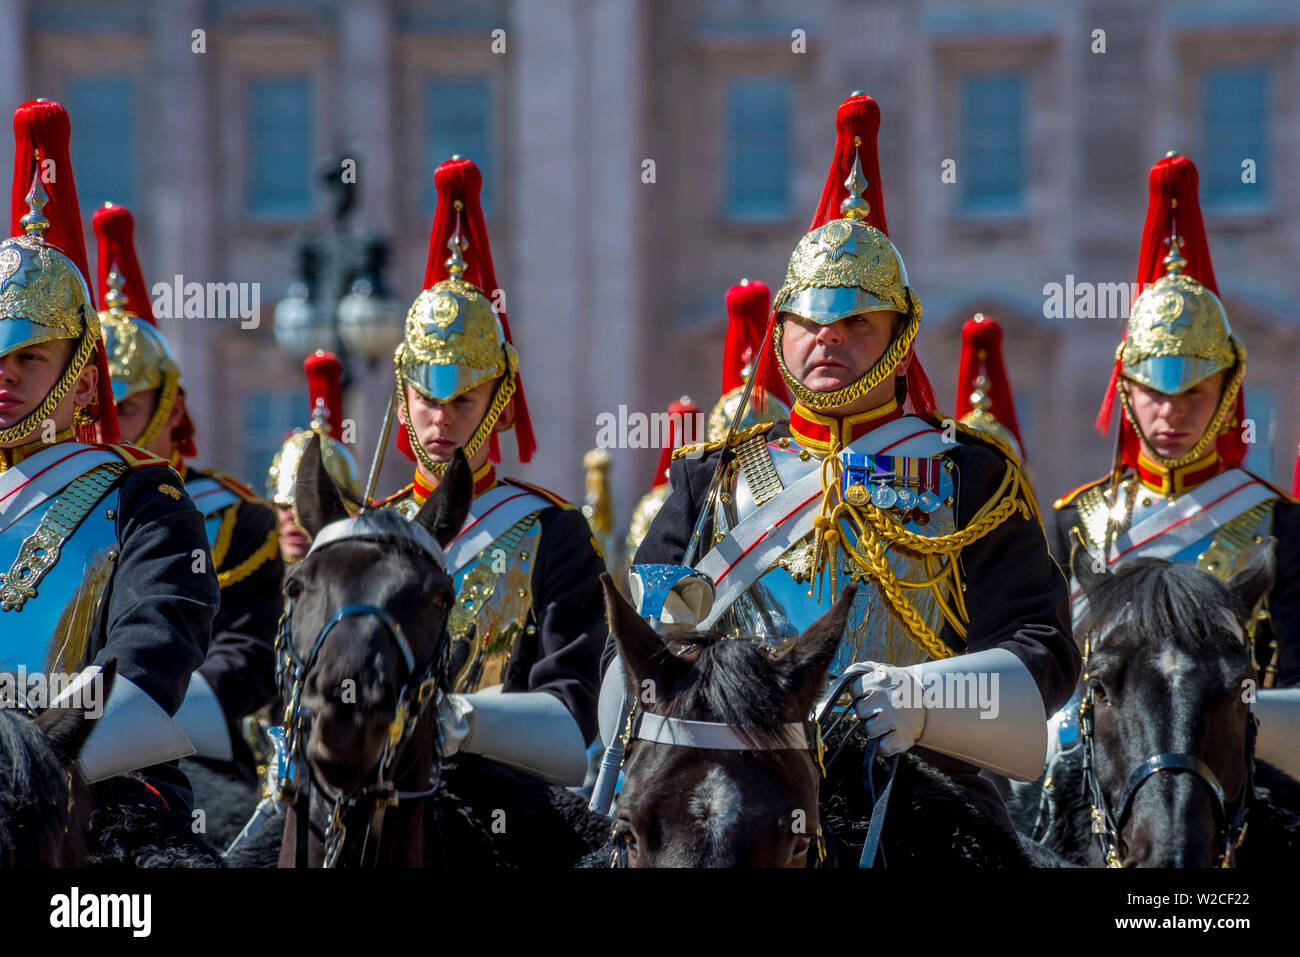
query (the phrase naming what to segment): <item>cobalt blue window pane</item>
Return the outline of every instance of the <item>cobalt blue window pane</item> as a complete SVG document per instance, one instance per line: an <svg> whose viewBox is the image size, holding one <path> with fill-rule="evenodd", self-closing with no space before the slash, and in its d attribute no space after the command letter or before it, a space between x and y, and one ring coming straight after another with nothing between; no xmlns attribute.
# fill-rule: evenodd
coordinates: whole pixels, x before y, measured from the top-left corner
<svg viewBox="0 0 1300 957"><path fill-rule="evenodd" d="M1020 74L966 76L961 85L961 145L963 160L956 173L961 190L961 207L965 212L1019 212L1023 203L1024 161L1024 81Z"/></svg>
<svg viewBox="0 0 1300 957"><path fill-rule="evenodd" d="M438 166L456 154L472 160L483 174L482 205L486 216L491 212L495 178L493 170L489 118L491 114L489 90L486 80L475 78L441 79L428 82L425 89L425 152L427 173L425 199L427 212L431 213L436 205L436 190L432 176Z"/></svg>
<svg viewBox="0 0 1300 957"><path fill-rule="evenodd" d="M118 77L76 77L69 82L64 104L69 114L73 132L70 144L80 207L87 216L106 201L129 206L134 204L135 144L137 137L134 125L134 85L131 80Z"/></svg>
<svg viewBox="0 0 1300 957"><path fill-rule="evenodd" d="M306 427L306 414L309 409L308 396L305 390L290 392L276 392L259 391L246 395L244 402L243 459L240 465L252 486L257 490L263 485L272 460L284 440L294 429Z"/></svg>
<svg viewBox="0 0 1300 957"><path fill-rule="evenodd" d="M1202 98L1204 158L1200 168L1203 197L1207 206L1262 206L1269 202L1268 128L1270 93L1270 75L1263 69L1225 69L1208 71L1202 76ZM1243 182L1243 162L1253 160L1255 183Z"/></svg>
<svg viewBox="0 0 1300 957"><path fill-rule="evenodd" d="M251 166L248 177L247 208L252 215L271 218L297 218L311 215L314 182L312 120L312 87L307 77L254 81L248 88L248 137L251 148Z"/></svg>
<svg viewBox="0 0 1300 957"><path fill-rule="evenodd" d="M724 210L726 218L737 221L781 220L789 216L789 188L792 94L790 82L780 79L734 81L729 87L727 99L726 173L727 177Z"/></svg>

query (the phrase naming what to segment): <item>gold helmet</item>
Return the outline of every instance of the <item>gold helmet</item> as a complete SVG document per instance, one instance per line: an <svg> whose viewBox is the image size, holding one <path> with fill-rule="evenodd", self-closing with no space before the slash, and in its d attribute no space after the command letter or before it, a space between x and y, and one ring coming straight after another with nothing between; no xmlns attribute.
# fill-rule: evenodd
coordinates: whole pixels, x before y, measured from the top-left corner
<svg viewBox="0 0 1300 957"><path fill-rule="evenodd" d="M132 214L124 207L106 203L92 218L97 241L101 304L100 319L112 382L113 400L118 403L140 392L158 390L158 398L154 412L141 435L123 437L140 447L149 447L170 416L181 389L181 370L161 332L156 327L151 305L134 246ZM177 428L174 442L182 456L194 455L192 424L187 413L183 425Z"/></svg>
<svg viewBox="0 0 1300 957"><path fill-rule="evenodd" d="M60 104L42 99L24 103L14 114L14 129L17 148L12 192L11 229L16 235L0 243L0 357L27 345L59 339L75 341L72 357L46 398L23 420L0 431L0 442L9 446L28 437L49 418L69 392L88 363L93 362L99 371L96 397L86 406L75 409L73 420L77 439L86 443L118 441L117 421L100 329L87 281L89 274L69 148L71 132L68 114ZM52 217L47 218L43 208L51 202ZM24 200L18 199L30 185Z"/></svg>
<svg viewBox="0 0 1300 957"><path fill-rule="evenodd" d="M789 313L825 326L850 316L877 311L895 312L904 316L883 356L859 380L832 392L811 391L786 366L782 347L783 322L776 323L774 349L780 372L791 393L810 410L833 411L858 399L892 376L911 350L921 319L920 299L910 285L902 258L888 237L884 213L876 141L880 121L879 108L871 98L855 92L837 111L837 151L812 230L801 239L790 258L785 280L773 303L776 314ZM930 411L934 402L927 383L925 408L917 411ZM914 361L918 381L924 376ZM864 173L863 152L869 169ZM849 196L838 202L845 189Z"/></svg>
<svg viewBox="0 0 1300 957"><path fill-rule="evenodd" d="M455 157L440 166L435 175L438 199L424 290L408 310L404 337L395 354L396 386L405 424L398 438L399 448L433 476L442 476L448 465L433 461L417 440L409 411L405 382L432 401L447 402L486 382L497 381L487 411L463 450L471 459L493 436L497 421L513 398L516 402L516 425L521 461L528 461L534 444L519 376L519 364L503 309L499 311L484 289L497 290L479 198L482 176L471 161ZM437 268L444 248L451 255ZM463 257L469 251L473 265Z"/></svg>
<svg viewBox="0 0 1300 957"><path fill-rule="evenodd" d="M1228 467L1239 465L1247 449L1233 432L1245 415L1241 388L1246 366L1246 348L1232 332L1223 303L1219 299L1197 194L1198 174L1191 160L1172 152L1153 166L1150 176L1150 200L1141 249L1138 280L1146 285L1132 305L1124 339L1117 349L1112 385L1097 424L1105 430L1114 396L1118 395L1124 408L1122 445L1126 463L1133 467L1139 430L1127 384L1129 379L1165 394L1179 394L1220 371L1231 370L1213 418L1194 446L1178 460L1165 459L1145 442L1141 453L1165 469L1179 468L1202 459L1213 444Z"/></svg>
<svg viewBox="0 0 1300 957"><path fill-rule="evenodd" d="M319 350L304 361L312 407L309 429L296 429L284 442L274 457L268 473L267 494L274 505L291 508L295 503L296 482L302 455L313 436L319 434L322 460L325 470L348 504L361 506L361 476L357 462L343 441L341 363L334 354Z"/></svg>

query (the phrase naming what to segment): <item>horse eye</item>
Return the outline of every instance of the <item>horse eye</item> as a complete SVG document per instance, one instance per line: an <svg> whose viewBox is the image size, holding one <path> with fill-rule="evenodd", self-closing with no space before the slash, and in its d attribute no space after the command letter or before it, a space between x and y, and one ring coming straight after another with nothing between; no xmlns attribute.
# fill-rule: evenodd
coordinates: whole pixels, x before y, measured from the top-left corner
<svg viewBox="0 0 1300 957"><path fill-rule="evenodd" d="M296 579L291 578L285 582L284 591L286 596L293 600L301 595L303 588L302 584Z"/></svg>
<svg viewBox="0 0 1300 957"><path fill-rule="evenodd" d="M1108 696L1105 687L1098 682L1092 684L1092 692L1095 700L1099 702L1104 702L1108 700Z"/></svg>

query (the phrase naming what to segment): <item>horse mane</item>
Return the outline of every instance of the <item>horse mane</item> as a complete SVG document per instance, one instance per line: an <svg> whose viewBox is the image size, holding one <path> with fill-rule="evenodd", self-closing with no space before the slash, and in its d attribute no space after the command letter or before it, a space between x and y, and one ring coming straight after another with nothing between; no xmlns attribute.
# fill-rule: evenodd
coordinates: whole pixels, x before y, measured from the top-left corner
<svg viewBox="0 0 1300 957"><path fill-rule="evenodd" d="M411 523L398 512L387 508L373 508L365 510L366 520L376 527L374 534L384 537L386 543L390 538L392 543L404 557L416 556L427 559L430 555L412 532ZM342 541L364 541L365 537L354 539L343 539Z"/></svg>
<svg viewBox="0 0 1300 957"><path fill-rule="evenodd" d="M692 635L689 641L699 646L699 655L688 677L680 683L664 708L665 716L684 719L711 720L729 725L738 733L760 747L768 747L778 742L786 719L781 706L789 699L793 691L790 669L783 667L780 659L771 659L758 640L725 637L716 633L705 632Z"/></svg>
<svg viewBox="0 0 1300 957"><path fill-rule="evenodd" d="M1118 621L1122 615L1136 632L1160 638L1198 660L1232 651L1248 657L1247 647L1221 625L1220 618L1206 612L1218 608L1238 618L1242 612L1238 598L1217 578L1189 563L1174 563L1160 558L1140 557L1123 564L1116 573L1103 579L1089 594L1088 623Z"/></svg>
<svg viewBox="0 0 1300 957"><path fill-rule="evenodd" d="M0 707L0 867L33 866L37 861L41 841L61 842L65 819L61 814L67 803L55 797L68 794L67 772L36 723L12 709Z"/></svg>

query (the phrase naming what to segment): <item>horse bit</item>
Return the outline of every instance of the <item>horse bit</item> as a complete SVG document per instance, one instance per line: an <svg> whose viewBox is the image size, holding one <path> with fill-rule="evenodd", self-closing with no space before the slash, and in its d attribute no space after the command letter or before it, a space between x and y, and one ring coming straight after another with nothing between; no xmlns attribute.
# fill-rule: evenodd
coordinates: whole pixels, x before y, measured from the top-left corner
<svg viewBox="0 0 1300 957"><path fill-rule="evenodd" d="M1089 684L1088 664L1091 650L1091 634L1084 641L1082 681L1085 689L1079 707L1079 725L1083 748L1083 785L1091 806L1091 831L1096 836L1106 867L1122 867L1123 842L1121 834L1138 790L1153 775L1165 771L1190 773L1205 786L1211 797L1223 848L1219 857L1219 867L1231 867L1232 856L1244 840L1249 799L1253 792L1255 744L1257 720L1252 714L1248 715L1245 748L1247 764L1246 781L1230 822L1223 789L1212 769L1196 755L1183 752L1162 752L1149 756L1130 773L1120 800L1118 816L1112 813L1095 772L1095 742L1092 730L1093 713L1096 706L1095 691Z"/></svg>
<svg viewBox="0 0 1300 957"><path fill-rule="evenodd" d="M369 797L374 803L362 851L363 863L377 855L386 807L431 796L440 785L435 776L429 788L419 791L397 791L391 776L395 759L403 750L434 691L450 648L444 628L437 650L426 667L417 674L415 656L401 626L388 611L370 604L354 603L339 608L323 626L305 663L298 655L292 640L292 599L287 597L275 643L277 689L288 702L285 714L285 735L282 747L286 759L280 761L276 785L280 802L295 802L300 796L294 776L295 764L300 760L307 771L308 805L298 822L298 866L306 865L306 840L310 814L310 790L314 785L324 793L328 793L316 783L302 747L306 722L301 706L302 689L330 631L343 620L354 617L377 617L401 654L409 679L400 689L397 706L378 765L376 783L337 794L324 840L324 868L335 867L345 841L344 808L351 809ZM346 530L326 536L329 525L319 533L313 547L344 539L372 539L376 536ZM334 524L343 525L359 521L355 517Z"/></svg>

